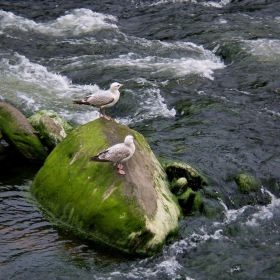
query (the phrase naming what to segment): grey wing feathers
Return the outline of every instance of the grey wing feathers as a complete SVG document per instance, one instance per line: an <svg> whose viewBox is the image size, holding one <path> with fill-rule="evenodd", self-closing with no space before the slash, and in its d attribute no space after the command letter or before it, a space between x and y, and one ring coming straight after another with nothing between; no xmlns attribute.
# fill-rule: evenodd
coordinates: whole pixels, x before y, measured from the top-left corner
<svg viewBox="0 0 280 280"><path fill-rule="evenodd" d="M116 162L120 162L126 158L130 155L130 153L129 149L122 145L121 147L114 147L114 149L110 149L107 154L107 158L111 160L112 161Z"/></svg>
<svg viewBox="0 0 280 280"><path fill-rule="evenodd" d="M118 163L130 156L130 152L128 148L124 146L122 145L124 144L118 144L120 145L116 145L102 152L95 156L90 158L91 161L94 161L107 162L109 161Z"/></svg>
<svg viewBox="0 0 280 280"><path fill-rule="evenodd" d="M86 98L85 97L85 101L89 103L90 105L97 106L101 106L109 104L113 102L114 100L114 98L109 96L91 95L93 96L90 96Z"/></svg>

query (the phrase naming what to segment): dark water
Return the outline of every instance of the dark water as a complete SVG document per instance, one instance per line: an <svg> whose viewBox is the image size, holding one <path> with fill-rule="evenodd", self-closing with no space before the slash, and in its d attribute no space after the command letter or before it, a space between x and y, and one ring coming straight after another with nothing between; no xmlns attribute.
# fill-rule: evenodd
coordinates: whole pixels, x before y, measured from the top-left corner
<svg viewBox="0 0 280 280"><path fill-rule="evenodd" d="M13 104L27 116L40 109L53 110L76 127L99 116L96 110L74 106L71 101L99 88L107 88L111 82L117 81L125 84L120 100L114 108L108 109L108 115L142 133L146 138L157 156L187 162L209 178L211 185L222 196L221 205L223 210L218 217L207 218L200 214L183 219L180 224L181 236L155 257L146 259L131 259L76 238L69 233L61 231L46 220L29 193L29 188L39 167L19 163L0 169L0 279L218 279L280 279L279 233L280 203L279 197L280 165L279 129L280 121L280 1L228 1L131 1L0 1L0 100ZM262 183L263 191L273 199L270 204L238 207L230 200L237 192L237 187L230 178L237 173L247 173L254 176Z"/></svg>

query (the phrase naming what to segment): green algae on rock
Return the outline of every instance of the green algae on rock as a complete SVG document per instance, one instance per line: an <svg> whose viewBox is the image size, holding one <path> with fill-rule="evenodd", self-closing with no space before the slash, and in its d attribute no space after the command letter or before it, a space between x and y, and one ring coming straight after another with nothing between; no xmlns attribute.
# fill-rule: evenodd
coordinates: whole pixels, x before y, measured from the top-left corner
<svg viewBox="0 0 280 280"><path fill-rule="evenodd" d="M6 103L0 102L0 125L1 131L5 140L11 144L26 158L30 160L39 161L43 161L47 158L47 153L43 145L40 141L38 137L34 134L34 130L23 114L18 110L11 105Z"/></svg>
<svg viewBox="0 0 280 280"><path fill-rule="evenodd" d="M253 176L248 174L242 173L235 175L233 178L237 186L237 192L231 196L231 200L235 207L241 207L247 205L266 205L270 203L272 198L271 199L271 195L267 192L262 190L262 186L259 180Z"/></svg>
<svg viewBox="0 0 280 280"><path fill-rule="evenodd" d="M197 191L196 192L191 189L192 188L187 188L187 190L182 194L178 197L178 199L179 203L182 208L184 213L193 214L196 212L201 212L202 210L203 202L203 198L201 193Z"/></svg>
<svg viewBox="0 0 280 280"><path fill-rule="evenodd" d="M178 219L182 216L176 198L171 194L165 172L154 155L144 137L139 133L113 121L108 121L100 118L94 121L78 127L72 132L51 152L44 165L38 173L31 187L31 192L56 223L72 230L82 237L114 247L124 252L135 254L151 255L159 251L165 243L166 239L178 232ZM134 135L136 150L132 158L124 166L127 175L119 175L115 166L111 163L90 162L89 158L97 154L112 145L123 141L127 134Z"/></svg>
<svg viewBox="0 0 280 280"><path fill-rule="evenodd" d="M43 143L51 150L63 140L73 129L70 125L56 114L52 112L45 110L40 110L27 119L33 127L40 136Z"/></svg>
<svg viewBox="0 0 280 280"><path fill-rule="evenodd" d="M258 192L261 188L261 183L252 176L247 174L237 174L234 178L235 181L238 186L238 191L242 193Z"/></svg>
<svg viewBox="0 0 280 280"><path fill-rule="evenodd" d="M163 162L163 165L168 177L169 181L171 181L171 182L175 179L184 178L182 177L186 178L187 182L188 182L186 186L191 188L194 190L200 189L204 186L207 185L207 180L201 175L196 170L186 163L182 162L178 162L174 161L176 162Z"/></svg>

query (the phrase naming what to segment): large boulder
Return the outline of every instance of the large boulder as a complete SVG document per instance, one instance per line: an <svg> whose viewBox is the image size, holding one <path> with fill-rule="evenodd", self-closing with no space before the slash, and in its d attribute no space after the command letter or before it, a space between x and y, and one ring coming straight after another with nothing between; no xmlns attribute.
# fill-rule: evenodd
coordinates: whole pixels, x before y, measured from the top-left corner
<svg viewBox="0 0 280 280"><path fill-rule="evenodd" d="M30 160L39 161L43 161L47 158L47 153L43 145L40 141L38 137L34 133L34 129L27 120L25 116L18 110L12 106L6 103L0 102L0 127L3 137L6 141L12 145L26 158Z"/></svg>
<svg viewBox="0 0 280 280"><path fill-rule="evenodd" d="M44 165L38 173L31 187L32 193L50 216L59 225L71 230L82 237L114 247L124 252L135 254L152 255L160 250L168 238L178 233L178 220L181 215L177 200L170 192L166 174L151 150L144 137L139 133L123 125L117 124L114 120L108 121L100 118L94 121L78 127L72 132L51 152ZM112 145L123 141L127 134L134 135L136 150L132 158L124 166L127 175L118 175L116 166L111 163L92 162L88 159Z"/></svg>
<svg viewBox="0 0 280 280"><path fill-rule="evenodd" d="M48 149L51 150L63 140L73 129L70 125L56 114L52 112L45 110L40 110L32 115L28 120L32 126L40 136L41 140Z"/></svg>

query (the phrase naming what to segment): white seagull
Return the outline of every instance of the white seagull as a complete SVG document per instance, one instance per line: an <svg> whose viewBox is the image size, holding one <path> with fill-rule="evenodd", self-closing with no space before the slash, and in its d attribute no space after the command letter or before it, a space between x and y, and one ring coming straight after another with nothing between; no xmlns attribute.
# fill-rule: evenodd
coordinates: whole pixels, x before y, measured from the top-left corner
<svg viewBox="0 0 280 280"><path fill-rule="evenodd" d="M112 146L95 156L90 158L89 160L91 161L102 162L113 162L117 165L118 169L118 173L123 175L126 174L121 163L126 161L130 159L133 155L135 151L135 145L133 141L134 137L131 135L127 135L125 138L124 143L120 143Z"/></svg>
<svg viewBox="0 0 280 280"><path fill-rule="evenodd" d="M115 82L111 84L110 89L106 90L100 90L91 95L85 97L84 99L80 100L74 100L73 103L81 105L81 104L90 105L92 106L100 109L100 117L102 117L108 120L111 120L105 114L105 108L107 108L111 107L117 103L119 99L120 95L119 88L123 86L122 84Z"/></svg>

